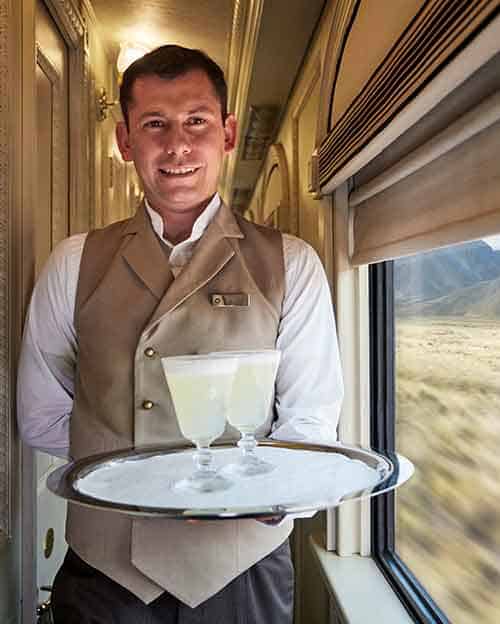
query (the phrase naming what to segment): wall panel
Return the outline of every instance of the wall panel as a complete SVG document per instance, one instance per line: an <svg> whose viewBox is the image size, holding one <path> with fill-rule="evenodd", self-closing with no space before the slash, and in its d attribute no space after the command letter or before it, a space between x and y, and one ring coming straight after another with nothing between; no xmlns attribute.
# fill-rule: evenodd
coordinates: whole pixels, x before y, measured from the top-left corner
<svg viewBox="0 0 500 624"><path fill-rule="evenodd" d="M20 219L19 209L22 202L23 189L20 176L22 135L21 130L22 99L21 94L21 42L20 38L22 11L16 0L0 0L0 622L15 624L19 622L21 607L21 526L20 519L21 497L20 447L15 433L14 376L17 347L21 329L20 314L22 299L18 269L18 260L22 254L20 246Z"/></svg>

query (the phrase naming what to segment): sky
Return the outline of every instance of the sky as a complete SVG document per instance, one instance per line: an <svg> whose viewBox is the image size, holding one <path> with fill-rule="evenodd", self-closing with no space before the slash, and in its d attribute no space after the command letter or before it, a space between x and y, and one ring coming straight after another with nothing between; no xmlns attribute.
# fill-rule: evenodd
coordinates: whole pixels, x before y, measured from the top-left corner
<svg viewBox="0 0 500 624"><path fill-rule="evenodd" d="M500 250L500 235L496 235L498 236L493 236L486 238L483 239L484 243L485 242L491 247L496 250Z"/></svg>

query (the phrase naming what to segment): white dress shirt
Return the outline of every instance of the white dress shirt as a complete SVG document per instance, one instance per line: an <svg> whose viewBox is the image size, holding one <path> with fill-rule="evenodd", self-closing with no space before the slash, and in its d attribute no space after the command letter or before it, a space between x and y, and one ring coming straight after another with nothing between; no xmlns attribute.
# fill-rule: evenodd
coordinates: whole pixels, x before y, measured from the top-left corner
<svg viewBox="0 0 500 624"><path fill-rule="evenodd" d="M343 393L343 387L335 324L329 288L322 265L315 251L303 240L284 234L283 239L285 274L285 293L276 346L282 353L276 381L276 405L277 417L271 435L273 439L330 443L336 441L336 430ZM75 299L80 265L86 234L77 234L58 244L47 261L34 288L25 326L18 376L18 420L21 436L27 444L45 452L63 457L69 457L69 427L74 397L74 380L78 350L74 319ZM146 204L154 231L171 250L169 261L174 277L191 258L195 242L200 238L220 206L220 199L217 194L193 225L191 237L175 245L163 238L163 218Z"/></svg>

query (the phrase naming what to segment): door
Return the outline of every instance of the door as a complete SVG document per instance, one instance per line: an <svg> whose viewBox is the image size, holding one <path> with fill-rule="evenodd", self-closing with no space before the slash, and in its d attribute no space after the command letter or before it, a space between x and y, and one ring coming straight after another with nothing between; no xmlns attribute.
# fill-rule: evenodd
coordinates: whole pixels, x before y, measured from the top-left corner
<svg viewBox="0 0 500 624"><path fill-rule="evenodd" d="M69 234L69 183L68 52L67 46L54 21L42 0L37 0L35 29L36 43L36 72L37 204L34 216L35 276L39 274L54 245ZM36 556L38 603L45 601L49 595L48 589L63 558L66 550L64 531L66 508L65 502L50 493L45 484L47 474L60 464L61 460L43 453L36 452L36 515L37 529Z"/></svg>

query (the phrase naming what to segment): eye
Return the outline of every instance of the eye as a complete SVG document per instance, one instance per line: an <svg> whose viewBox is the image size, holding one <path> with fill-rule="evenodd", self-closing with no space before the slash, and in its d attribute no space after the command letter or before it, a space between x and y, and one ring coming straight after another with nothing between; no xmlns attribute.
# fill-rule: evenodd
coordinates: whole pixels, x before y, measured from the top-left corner
<svg viewBox="0 0 500 624"><path fill-rule="evenodd" d="M207 119L200 117L189 117L186 122L188 126L201 126L207 123Z"/></svg>
<svg viewBox="0 0 500 624"><path fill-rule="evenodd" d="M153 119L148 121L144 124L144 127L149 128L161 128L165 125L163 120L157 119Z"/></svg>

